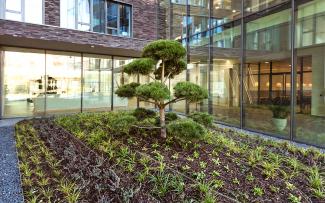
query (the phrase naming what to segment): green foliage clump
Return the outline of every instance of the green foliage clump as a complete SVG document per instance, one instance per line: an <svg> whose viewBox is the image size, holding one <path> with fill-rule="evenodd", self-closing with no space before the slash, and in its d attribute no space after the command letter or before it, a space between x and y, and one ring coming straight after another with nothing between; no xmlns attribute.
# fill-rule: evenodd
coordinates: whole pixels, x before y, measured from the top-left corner
<svg viewBox="0 0 325 203"><path fill-rule="evenodd" d="M167 130L168 134L182 138L189 139L194 138L196 139L204 137L206 135L207 131L202 125L196 122L191 119L179 119L168 124L167 126Z"/></svg>
<svg viewBox="0 0 325 203"><path fill-rule="evenodd" d="M187 64L184 60L168 60L170 61L165 61L165 65L164 63L165 69L164 76L170 78L174 78L174 76L179 74L186 70ZM161 78L162 72L162 64L160 64L160 66L155 70L154 74L156 79L160 80Z"/></svg>
<svg viewBox="0 0 325 203"><path fill-rule="evenodd" d="M177 114L173 112L169 112L165 114L165 118L167 122L169 122L177 120L179 118Z"/></svg>
<svg viewBox="0 0 325 203"><path fill-rule="evenodd" d="M152 118L156 116L156 112L155 111L143 108L138 108L134 110L133 115L134 116L140 121L141 120L143 120L147 118Z"/></svg>
<svg viewBox="0 0 325 203"><path fill-rule="evenodd" d="M134 97L136 92L136 88L141 84L133 82L132 83L120 86L115 92L119 97L124 97L129 98Z"/></svg>
<svg viewBox="0 0 325 203"><path fill-rule="evenodd" d="M113 134L118 135L128 134L130 129L137 121L136 117L132 116L134 115L124 114L122 114L117 116L113 119L111 119L110 124L110 129Z"/></svg>
<svg viewBox="0 0 325 203"><path fill-rule="evenodd" d="M150 74L154 70L156 62L156 61L152 60L154 59L149 58L145 58L141 59L136 59L130 63L124 66L124 72L130 75L133 74L137 74L146 75Z"/></svg>
<svg viewBox="0 0 325 203"><path fill-rule="evenodd" d="M159 82L150 82L152 83L142 85L136 88L136 94L140 99L145 100L149 100L151 99L155 101L164 100L169 99L170 92L167 86L166 85Z"/></svg>
<svg viewBox="0 0 325 203"><path fill-rule="evenodd" d="M184 98L189 102L195 102L203 100L208 98L208 93L206 89L204 89L198 85L194 84L190 82L178 82L174 88L174 96L177 98Z"/></svg>
<svg viewBox="0 0 325 203"><path fill-rule="evenodd" d="M165 114L165 119L166 123L168 123L176 120L179 119L178 115L176 113L172 112L169 112ZM156 124L160 125L158 124L160 124L160 120L158 116L156 119Z"/></svg>
<svg viewBox="0 0 325 203"><path fill-rule="evenodd" d="M193 119L196 122L207 127L211 127L213 123L213 116L207 113L203 112L194 112L189 115L189 118Z"/></svg>
<svg viewBox="0 0 325 203"><path fill-rule="evenodd" d="M147 45L144 47L142 56L144 57L148 57L157 60L165 60L163 61L171 60L180 59L186 56L186 50L182 45L182 44L176 41L172 40L158 40L153 42L152 42Z"/></svg>
<svg viewBox="0 0 325 203"><path fill-rule="evenodd" d="M273 118L284 119L285 119L289 116L290 112L290 110L289 106L275 105L271 105L270 107L269 105L269 109L272 111L273 115Z"/></svg>

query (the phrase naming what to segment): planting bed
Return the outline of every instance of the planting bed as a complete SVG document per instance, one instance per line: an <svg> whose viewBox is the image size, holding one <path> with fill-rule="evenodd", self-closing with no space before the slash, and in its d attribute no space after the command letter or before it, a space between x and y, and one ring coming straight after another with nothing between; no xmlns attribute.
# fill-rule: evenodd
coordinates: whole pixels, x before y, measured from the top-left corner
<svg viewBox="0 0 325 203"><path fill-rule="evenodd" d="M166 139L161 139L156 128L146 129L136 127L140 121L135 121L130 113L99 113L95 114L80 114L49 119L40 119L21 122L17 127L17 144L25 198L30 199L37 198L45 201L49 198L43 190L53 191L52 200L75 202L223 202L321 202L325 199L324 182L325 155L314 149L310 150L299 149L287 143L268 141L227 130L217 128L209 129L208 133L199 138L181 138L176 135L168 135ZM36 174L40 171L44 173L50 184L45 186L40 184L44 178ZM24 164L33 172L27 174ZM39 164L35 163L35 157L39 157ZM33 149L41 147L38 154ZM124 122L119 118L124 118L129 122ZM64 190L66 184L70 190ZM28 143L23 145L18 143Z"/></svg>

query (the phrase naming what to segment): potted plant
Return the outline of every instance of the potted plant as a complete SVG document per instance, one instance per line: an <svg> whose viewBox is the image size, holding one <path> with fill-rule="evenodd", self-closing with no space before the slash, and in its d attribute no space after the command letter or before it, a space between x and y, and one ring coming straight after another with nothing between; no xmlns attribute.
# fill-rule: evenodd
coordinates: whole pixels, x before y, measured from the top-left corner
<svg viewBox="0 0 325 203"><path fill-rule="evenodd" d="M273 100L271 105L269 107L273 114L272 121L275 126L277 130L282 131L286 128L288 120L287 122L287 120L290 113L290 101L286 99L282 99L276 98L278 99Z"/></svg>

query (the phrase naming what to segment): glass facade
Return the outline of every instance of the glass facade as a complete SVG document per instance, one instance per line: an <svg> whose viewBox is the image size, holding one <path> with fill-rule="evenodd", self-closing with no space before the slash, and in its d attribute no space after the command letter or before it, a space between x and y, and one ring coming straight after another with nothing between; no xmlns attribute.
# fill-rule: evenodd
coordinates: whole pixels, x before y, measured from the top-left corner
<svg viewBox="0 0 325 203"><path fill-rule="evenodd" d="M61 27L81 30L86 31L92 31L100 33L104 33L119 36L128 37L132 36L131 28L132 16L132 10L130 5L125 4L118 2L106 0L60 0L60 21Z"/></svg>
<svg viewBox="0 0 325 203"><path fill-rule="evenodd" d="M43 22L43 13L44 1L42 0L0 0L0 18L10 20L19 21L38 24L42 24Z"/></svg>
<svg viewBox="0 0 325 203"><path fill-rule="evenodd" d="M206 111L213 115L218 122L291 140L325 147L325 135L323 131L325 124L325 27L325 1L321 0L200 0L172 0L161 3L166 12L167 38L180 41L187 50L187 71L179 76L181 79L170 80L172 85L177 81L188 80L207 88L209 92L209 99L199 104L176 104L177 108L172 107L172 110L187 113L194 111Z"/></svg>
<svg viewBox="0 0 325 203"><path fill-rule="evenodd" d="M0 50L2 64L0 77L1 85L1 118L23 117L30 116L38 116L82 112L105 111L115 109L132 109L137 107L137 103L136 99L126 99L117 97L113 92L122 83L137 82L137 77L128 78L123 72L123 66L132 61L132 58L127 58L67 52L13 48L4 47Z"/></svg>

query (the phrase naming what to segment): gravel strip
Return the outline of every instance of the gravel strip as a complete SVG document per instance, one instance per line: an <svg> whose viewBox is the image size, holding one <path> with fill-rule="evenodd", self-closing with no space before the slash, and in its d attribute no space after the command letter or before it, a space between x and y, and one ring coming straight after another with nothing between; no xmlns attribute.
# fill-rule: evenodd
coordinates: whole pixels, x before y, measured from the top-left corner
<svg viewBox="0 0 325 203"><path fill-rule="evenodd" d="M14 127L10 126L6 127L0 127L0 203L14 203L23 202L23 198L20 179L20 175L18 165L18 159L17 157L14 136Z"/></svg>

